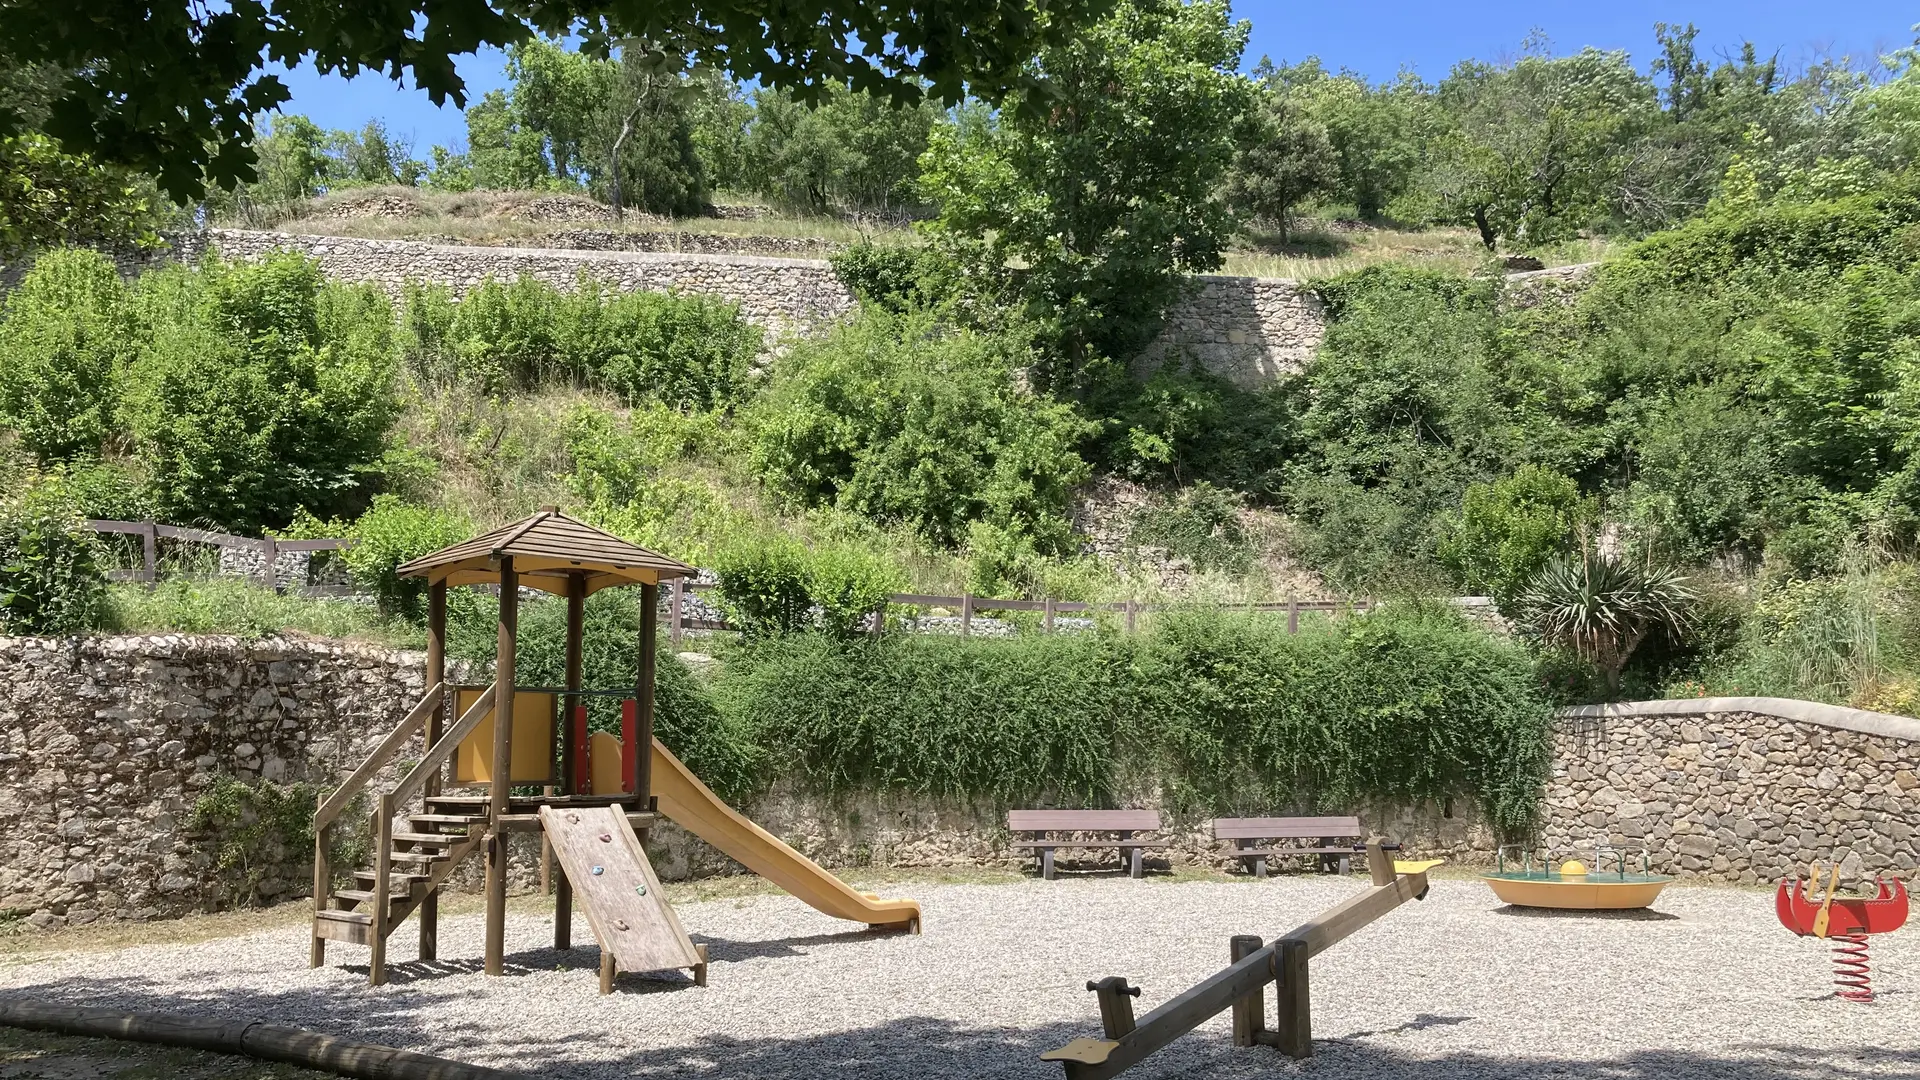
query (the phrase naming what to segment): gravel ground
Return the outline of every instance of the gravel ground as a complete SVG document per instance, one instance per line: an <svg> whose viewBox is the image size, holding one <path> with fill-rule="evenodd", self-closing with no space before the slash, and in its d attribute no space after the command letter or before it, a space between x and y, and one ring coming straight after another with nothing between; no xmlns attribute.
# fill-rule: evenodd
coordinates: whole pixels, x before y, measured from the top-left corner
<svg viewBox="0 0 1920 1080"><path fill-rule="evenodd" d="M442 918L440 964L398 963L386 988L364 986L364 950L334 944L328 968L308 970L303 927L200 943L34 958L0 968L0 990L106 1005L252 1016L554 1077L832 1078L1059 1077L1037 1052L1099 1030L1088 978L1120 973L1144 988L1141 1013L1224 965L1232 933L1277 934L1364 887L1360 878L1291 877L1259 882L1174 882L1108 878L906 888L926 909L926 934L917 938L854 932L782 895L681 904L683 924L712 950L711 986L624 976L615 996L599 997L591 932L579 919L571 954L551 951L548 921L525 915L509 920L508 978L480 975L480 917ZM1655 912L1608 916L1504 909L1476 880L1438 880L1426 902L1406 905L1313 961L1315 1058L1299 1066L1267 1048L1232 1048L1225 1014L1151 1058L1129 1077L1389 1076L1600 1079L1920 1077L1920 925L1874 941L1876 1005L1860 1006L1831 998L1825 950L1778 927L1766 892L1670 886ZM394 938L400 958L413 943L409 927Z"/></svg>

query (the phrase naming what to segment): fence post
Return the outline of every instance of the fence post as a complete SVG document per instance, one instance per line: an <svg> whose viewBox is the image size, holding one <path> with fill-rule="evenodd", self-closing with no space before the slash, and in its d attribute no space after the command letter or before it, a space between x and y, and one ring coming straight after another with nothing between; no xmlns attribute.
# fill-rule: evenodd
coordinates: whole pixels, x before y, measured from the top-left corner
<svg viewBox="0 0 1920 1080"><path fill-rule="evenodd" d="M880 638L884 633L887 605L884 601L873 612L871 618L870 636L876 639Z"/></svg>
<svg viewBox="0 0 1920 1080"><path fill-rule="evenodd" d="M1054 599L1049 596L1043 599L1043 631L1049 633L1054 631Z"/></svg>
<svg viewBox="0 0 1920 1080"><path fill-rule="evenodd" d="M141 537L143 549L143 579L150 590L157 586L157 558L158 522L150 520L142 523Z"/></svg>
<svg viewBox="0 0 1920 1080"><path fill-rule="evenodd" d="M970 635L971 624L973 613L973 598L970 593L964 593L961 599L961 635L965 637Z"/></svg>
<svg viewBox="0 0 1920 1080"><path fill-rule="evenodd" d="M1136 632L1136 620L1137 606L1135 600L1130 597L1125 603L1125 631L1130 634Z"/></svg>
<svg viewBox="0 0 1920 1080"><path fill-rule="evenodd" d="M668 594L670 611L669 620L669 633L670 647L677 653L680 649L683 631L683 604L686 593L684 578L674 578L669 581Z"/></svg>
<svg viewBox="0 0 1920 1080"><path fill-rule="evenodd" d="M1290 593L1288 601L1287 631L1290 636L1298 633L1299 619L1299 608L1297 598Z"/></svg>
<svg viewBox="0 0 1920 1080"><path fill-rule="evenodd" d="M264 565L262 569L263 583L269 590L278 591L278 582L275 567L278 551L277 544L271 536L263 536L260 542Z"/></svg>

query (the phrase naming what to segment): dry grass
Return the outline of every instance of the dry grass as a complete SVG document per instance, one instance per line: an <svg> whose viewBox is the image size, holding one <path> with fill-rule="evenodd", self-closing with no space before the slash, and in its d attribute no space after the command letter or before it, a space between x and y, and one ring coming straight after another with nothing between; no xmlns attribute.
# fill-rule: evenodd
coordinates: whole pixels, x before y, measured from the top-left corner
<svg viewBox="0 0 1920 1080"><path fill-rule="evenodd" d="M1414 230L1366 225L1342 227L1329 222L1312 220L1300 222L1285 244L1271 234L1253 233L1242 238L1240 245L1228 253L1222 274L1307 280L1329 277L1387 263L1466 274L1498 268L1500 256L1516 252L1488 253L1474 229L1441 227ZM1596 261L1603 257L1609 246L1606 240L1584 239L1524 249L1524 253L1539 259L1549 267Z"/></svg>

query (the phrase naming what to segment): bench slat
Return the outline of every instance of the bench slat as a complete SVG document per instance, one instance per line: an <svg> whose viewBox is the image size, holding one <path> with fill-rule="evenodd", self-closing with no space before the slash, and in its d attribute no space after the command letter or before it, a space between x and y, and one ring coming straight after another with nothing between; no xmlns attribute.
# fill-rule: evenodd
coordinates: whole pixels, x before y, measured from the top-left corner
<svg viewBox="0 0 1920 1080"><path fill-rule="evenodd" d="M1251 839L1365 837L1367 833L1356 817L1264 817L1216 819L1213 823L1213 836L1222 839Z"/></svg>
<svg viewBox="0 0 1920 1080"><path fill-rule="evenodd" d="M1013 832L1042 831L1152 831L1162 828L1160 813L1152 810L1009 810L1007 817L1007 828Z"/></svg>

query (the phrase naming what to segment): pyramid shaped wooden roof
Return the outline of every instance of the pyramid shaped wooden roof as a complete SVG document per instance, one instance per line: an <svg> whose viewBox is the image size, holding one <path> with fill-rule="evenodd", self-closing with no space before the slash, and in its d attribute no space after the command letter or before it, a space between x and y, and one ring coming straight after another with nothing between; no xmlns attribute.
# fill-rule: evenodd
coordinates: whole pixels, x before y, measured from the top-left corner
<svg viewBox="0 0 1920 1080"><path fill-rule="evenodd" d="M567 593L567 579L574 574L584 575L587 594L612 585L657 584L662 580L696 575L696 568L633 544L547 507L533 516L402 564L397 571L401 576L418 576L452 585L499 584L501 559L510 556L521 585L560 595Z"/></svg>

